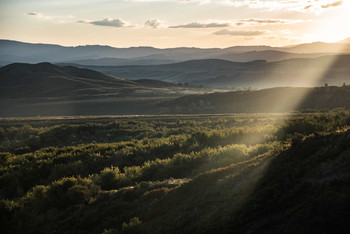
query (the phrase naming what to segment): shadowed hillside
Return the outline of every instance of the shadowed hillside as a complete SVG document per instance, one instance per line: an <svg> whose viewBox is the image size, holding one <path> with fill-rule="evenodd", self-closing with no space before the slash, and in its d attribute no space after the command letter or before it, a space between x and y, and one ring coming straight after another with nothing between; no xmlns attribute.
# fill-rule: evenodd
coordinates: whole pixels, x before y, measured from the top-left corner
<svg viewBox="0 0 350 234"><path fill-rule="evenodd" d="M137 87L137 83L103 74L92 70L79 68L70 66L63 67L46 63L41 63L36 65L26 64L11 64L0 69L0 83L1 91L0 97L5 98L39 97L65 97L81 95L83 96L117 92L123 88L133 88Z"/></svg>
<svg viewBox="0 0 350 234"><path fill-rule="evenodd" d="M326 86L328 87L306 88L300 88L286 87L256 90L238 91L222 93L216 93L200 95L190 95L164 102L159 104L160 111L164 113L247 113L262 112L266 113L273 112L286 112L296 110L310 109L317 110L324 109L343 108L350 109L350 86L334 87L336 86Z"/></svg>
<svg viewBox="0 0 350 234"><path fill-rule="evenodd" d="M49 115L92 115L115 114L133 114L156 113L154 106L158 101L176 97L186 94L208 92L210 89L190 87L161 81L143 79L132 81L104 74L93 70L69 66L59 66L48 63L30 64L14 63L0 68L0 116L26 116Z"/></svg>
<svg viewBox="0 0 350 234"><path fill-rule="evenodd" d="M324 56L316 58L304 58L292 59L275 62L268 62L261 60L246 62L233 62L225 60L215 59L194 60L173 64L142 66L87 66L93 69L109 74L122 77L129 79L139 79L143 78L175 82L185 82L197 85L214 86L220 86L225 87L229 86L240 87L266 88L284 86L319 86L325 83L332 85L339 85L350 82L350 67L347 65L350 64L350 55L335 55L333 56Z"/></svg>
<svg viewBox="0 0 350 234"><path fill-rule="evenodd" d="M346 233L350 227L347 221L350 217L349 211L350 207L350 144L350 130L335 134L321 134L296 141L292 148L281 154L270 163L269 168L244 207L232 217L228 233L342 233Z"/></svg>
<svg viewBox="0 0 350 234"><path fill-rule="evenodd" d="M93 70L69 66L59 66L48 63L38 64L13 64L0 68L0 115L5 116L95 115L130 114L189 113L193 114L202 113L240 113L269 112L287 112L295 110L310 109L314 110L340 108L348 109L350 105L350 88L346 84L341 87L330 86L315 88L299 88L287 87L229 92L221 89L219 93L210 88L192 87L187 84L177 84L156 80L143 79L137 80L128 80L104 74ZM179 69L195 76L192 72L197 69L207 74L229 71L233 69L244 71L253 67L258 68L270 66L270 70L277 69L269 63L262 61L255 61L247 63L235 63L223 60L195 60L182 63L156 66L159 74L172 72L174 76L181 76L177 73ZM343 73L339 67L347 67L347 57L339 57L335 65L331 66L326 76L332 76L338 72ZM291 66L295 69L300 65L300 60L290 60L281 63L278 67ZM304 61L306 67L308 62L313 62L313 66L328 62L329 57L324 57L317 60ZM153 67L138 67L144 70L144 75L157 75ZM203 62L209 64L204 69Z"/></svg>

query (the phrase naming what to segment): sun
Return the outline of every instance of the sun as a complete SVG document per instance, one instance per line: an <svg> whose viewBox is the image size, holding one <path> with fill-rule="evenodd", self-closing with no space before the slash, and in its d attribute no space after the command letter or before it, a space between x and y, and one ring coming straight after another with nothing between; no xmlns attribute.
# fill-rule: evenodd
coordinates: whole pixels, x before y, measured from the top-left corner
<svg viewBox="0 0 350 234"><path fill-rule="evenodd" d="M318 26L312 29L312 36L314 41L321 41L331 43L340 41L346 38L350 37L350 27L347 26L350 21L350 5L349 1L344 1L342 6L335 9L331 10L325 15L319 19Z"/></svg>

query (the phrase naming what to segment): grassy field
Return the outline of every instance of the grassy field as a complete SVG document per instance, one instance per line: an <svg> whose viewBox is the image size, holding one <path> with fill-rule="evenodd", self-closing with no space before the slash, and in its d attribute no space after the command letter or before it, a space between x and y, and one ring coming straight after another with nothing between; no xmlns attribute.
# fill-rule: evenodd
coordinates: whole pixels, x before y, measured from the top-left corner
<svg viewBox="0 0 350 234"><path fill-rule="evenodd" d="M340 233L349 229L350 187L350 162L349 158L350 142L350 112L340 110L326 113L300 114L172 115L82 117L18 118L0 118L0 211L1 233L237 233Z"/></svg>

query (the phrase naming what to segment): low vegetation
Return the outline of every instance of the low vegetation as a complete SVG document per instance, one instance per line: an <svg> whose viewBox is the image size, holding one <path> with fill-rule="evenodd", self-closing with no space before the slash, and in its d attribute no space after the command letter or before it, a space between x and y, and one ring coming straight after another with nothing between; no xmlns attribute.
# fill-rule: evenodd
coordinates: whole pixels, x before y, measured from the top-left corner
<svg viewBox="0 0 350 234"><path fill-rule="evenodd" d="M265 114L206 116L173 116L108 119L91 119L68 120L48 119L40 121L30 119L0 120L0 211L1 233L195 233L279 233L283 230L288 233L332 230L343 231L348 217L350 184L348 152L350 148L349 113L343 110L320 114L300 114L292 116ZM310 220L306 225L301 219Z"/></svg>

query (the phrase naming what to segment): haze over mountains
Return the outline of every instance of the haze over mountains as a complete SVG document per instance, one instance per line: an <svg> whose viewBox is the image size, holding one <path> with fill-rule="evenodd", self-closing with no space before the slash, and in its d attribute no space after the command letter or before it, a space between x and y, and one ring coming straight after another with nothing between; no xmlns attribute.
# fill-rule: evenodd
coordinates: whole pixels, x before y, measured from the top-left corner
<svg viewBox="0 0 350 234"><path fill-rule="evenodd" d="M171 64L140 66L86 66L86 67L112 75L129 79L149 79L166 81L176 83L182 83L186 82L195 85L200 85L216 87L225 87L230 86L240 88L245 88L249 87L256 88L263 88L283 86L319 86L327 83L333 85L341 85L350 82L350 55L331 55L311 59L303 58L286 60L275 62L267 62L264 60L257 60L249 62L233 62L225 60L214 59L194 60Z"/></svg>
<svg viewBox="0 0 350 234"><path fill-rule="evenodd" d="M115 48L108 46L92 45L72 47L66 47L57 45L43 44L36 44L5 40L0 40L0 65L6 65L15 62L19 62L34 63L43 62L62 63L66 62L87 65L99 65L103 66L120 65L143 65L160 64L202 59L223 59L232 61L243 62L257 60L276 61L293 58L313 58L328 54L341 53L345 54L350 53L350 43L328 43L318 42L287 47L253 46L236 46L222 49L218 48L205 49L197 48L173 48L161 49L150 47Z"/></svg>
<svg viewBox="0 0 350 234"><path fill-rule="evenodd" d="M132 81L104 74L93 70L67 66L59 66L48 63L30 64L15 63L0 68L0 116L26 116L101 115L177 113L181 114L196 113L229 113L252 112L286 112L301 109L350 108L350 86L315 88L275 88L256 91L246 91L226 92L230 90L221 90L221 94L212 88L194 87L146 79ZM242 64L219 60L209 60L207 64L215 65L218 70L226 70L235 65L237 69L244 69L244 66L259 66L269 64L264 62L258 61ZM202 67L202 61L189 61L181 64L181 68L192 69ZM337 64L347 65L348 60Z"/></svg>
<svg viewBox="0 0 350 234"><path fill-rule="evenodd" d="M295 110L323 110L341 108L350 109L350 86L344 86L340 87L332 86L326 87L284 87L255 90L238 91L221 93L215 93L200 95L190 95L163 102L158 105L160 109L161 113L175 113L179 114L218 113L272 113L289 112Z"/></svg>
<svg viewBox="0 0 350 234"><path fill-rule="evenodd" d="M159 81L141 79L132 81L108 75L88 69L79 68L71 66L59 66L44 62L46 63L32 64L16 63L0 68L0 116L26 116L49 115L90 115L113 114L136 114L157 113L153 107L156 103L169 98L174 98L188 94L195 93L204 93L212 90L202 89L180 86L170 83Z"/></svg>
<svg viewBox="0 0 350 234"><path fill-rule="evenodd" d="M176 113L188 113L189 109L197 113L211 112L213 107L220 107L221 98L207 102L206 96L198 98L201 102L193 101L191 94L204 94L229 91L233 89L263 89L275 87L309 87L329 85L342 86L350 84L350 43L315 43L284 47L254 46L240 46L221 49L215 48L211 49L189 48L160 49L149 47L115 48L104 46L89 46L65 47L56 45L34 44L12 41L0 40L0 64L13 63L0 68L0 116L72 115L141 114ZM237 112L246 112L245 108L269 112L278 111L259 104L259 100L278 99L285 91L289 99L295 99L305 95L297 89L288 89L278 88L276 92L266 91L258 93L253 92L242 96L239 92L229 95L233 102L225 99L224 103L232 104L233 109L225 106L214 113ZM339 95L332 95L327 100L328 105L307 105L302 108L348 107L347 100L343 106L333 105L334 101L339 99ZM283 111L289 111L299 107L291 105L286 105ZM316 93L313 97L319 101L318 96L327 95L326 91ZM19 62L35 63L45 61L37 64L27 64ZM343 93L345 98L349 96L347 92ZM61 65L55 65L49 62L54 62ZM253 101L247 103L245 99Z"/></svg>

